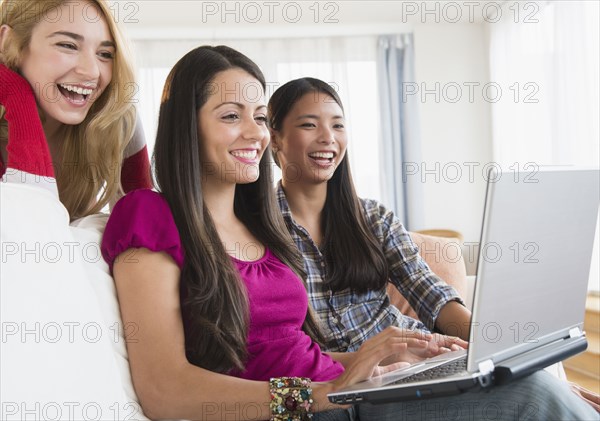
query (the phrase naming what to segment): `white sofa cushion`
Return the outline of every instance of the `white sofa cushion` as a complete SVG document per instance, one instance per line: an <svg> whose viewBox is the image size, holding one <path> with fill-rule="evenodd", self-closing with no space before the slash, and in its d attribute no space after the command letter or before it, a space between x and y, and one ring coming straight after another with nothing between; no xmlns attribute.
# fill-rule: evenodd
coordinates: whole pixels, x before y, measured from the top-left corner
<svg viewBox="0 0 600 421"><path fill-rule="evenodd" d="M115 323L121 327L112 283L93 268L101 258L99 254L98 233L82 232L83 228L72 229L65 209L56 197L37 187L18 184L0 183L0 240L2 251L2 261L0 267L0 316L2 331L0 370L1 409L0 420L40 419L67 420L80 419L122 419L145 420L135 399L128 368L113 348L124 347L123 338L115 335Z"/></svg>

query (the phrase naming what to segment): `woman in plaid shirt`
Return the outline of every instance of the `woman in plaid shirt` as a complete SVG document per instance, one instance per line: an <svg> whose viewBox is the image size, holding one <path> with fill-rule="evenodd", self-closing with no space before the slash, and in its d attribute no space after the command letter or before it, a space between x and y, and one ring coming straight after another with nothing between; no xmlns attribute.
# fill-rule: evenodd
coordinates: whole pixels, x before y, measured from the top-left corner
<svg viewBox="0 0 600 421"><path fill-rule="evenodd" d="M435 335L433 340L439 345L453 349L467 344L471 313L465 307L457 292L433 273L419 255L417 248L400 222L391 211L375 201L357 198L350 171L343 107L339 96L327 83L313 78L302 78L286 83L273 93L268 106L273 158L282 171L282 178L277 187L278 202L289 231L304 257L308 295L311 303L322 322L326 339L324 347L337 360L344 364L352 362L354 352L367 340L391 325L411 330L428 330L459 335L457 337ZM566 383L547 378L549 373L540 372L527 379L513 383L513 389L505 398L514 403L519 399L517 390L526 381L536 382L545 377L543 387L552 394L560 394L559 388L565 389ZM406 316L390 303L386 288L390 281L416 310L421 322ZM361 417L386 419L385 406L362 406L359 410ZM446 399L460 405L471 401L483 406L489 397L468 394ZM441 409L439 399L418 407L427 411L429 417L436 413L442 418ZM598 409L598 396L572 385L573 390ZM415 361L422 357L414 355ZM502 412L506 416L507 406Z"/></svg>
<svg viewBox="0 0 600 421"><path fill-rule="evenodd" d="M471 312L465 308L457 292L433 273L419 255L418 250L405 229L393 213L374 200L358 199L353 185L346 148L347 143L342 106L337 93L327 84L317 79L305 78L290 82L276 91L270 100L269 114L275 160L282 169L283 178L278 187L278 200L290 233L304 256L309 295L313 306L327 328L328 349L335 352L356 351L364 341L390 326L436 331L467 339ZM388 282L394 284L419 315L421 322L405 316L389 301L386 289ZM456 343L466 347L465 341L439 335L438 339L449 345Z"/></svg>

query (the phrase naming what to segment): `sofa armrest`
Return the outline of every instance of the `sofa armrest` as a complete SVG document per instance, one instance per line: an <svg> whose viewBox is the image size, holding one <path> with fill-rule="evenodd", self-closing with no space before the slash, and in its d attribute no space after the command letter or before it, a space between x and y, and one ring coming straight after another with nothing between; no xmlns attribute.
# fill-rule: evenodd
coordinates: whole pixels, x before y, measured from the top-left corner
<svg viewBox="0 0 600 421"><path fill-rule="evenodd" d="M437 237L410 232L411 237L413 241L419 249L419 253L425 262L435 274L448 284L454 287L463 300L468 296L468 289L465 265L460 244L455 240L447 238ZM403 314L413 318L418 319L416 312L412 308L407 301L393 285L389 284L387 288L391 303L399 309Z"/></svg>

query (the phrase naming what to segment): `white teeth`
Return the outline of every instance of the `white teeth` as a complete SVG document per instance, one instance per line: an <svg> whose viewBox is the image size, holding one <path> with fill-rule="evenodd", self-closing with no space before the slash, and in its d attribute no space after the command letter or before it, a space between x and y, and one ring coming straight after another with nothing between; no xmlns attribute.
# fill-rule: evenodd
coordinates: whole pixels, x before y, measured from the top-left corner
<svg viewBox="0 0 600 421"><path fill-rule="evenodd" d="M63 84L59 84L61 87L69 91L71 91L77 93L81 95L90 95L93 91L93 89L89 89L80 87Z"/></svg>
<svg viewBox="0 0 600 421"><path fill-rule="evenodd" d="M251 151L234 151L230 152L232 155L238 157L247 159L251 159L256 158L257 154L257 151L255 150Z"/></svg>
<svg viewBox="0 0 600 421"><path fill-rule="evenodd" d="M315 153L310 153L309 156L313 158L318 158L331 159L334 157L334 153L332 152L313 152Z"/></svg>

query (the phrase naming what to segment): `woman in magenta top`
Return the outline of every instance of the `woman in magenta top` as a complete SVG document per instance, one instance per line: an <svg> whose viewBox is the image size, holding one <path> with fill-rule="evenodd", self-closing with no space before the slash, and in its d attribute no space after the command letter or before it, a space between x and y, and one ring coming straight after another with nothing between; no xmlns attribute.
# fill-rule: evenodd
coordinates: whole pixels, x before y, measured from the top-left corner
<svg viewBox="0 0 600 421"><path fill-rule="evenodd" d="M231 256L231 261L239 272L248 296L249 320L247 343L248 356L243 369L230 370L229 374L248 379L259 380L268 380L272 377L289 376L304 376L316 381L326 381L338 377L343 371L342 365L321 352L319 347L301 328L308 310L307 292L298 276L266 247L263 252L259 244L249 244L240 257L254 259L247 261ZM150 190L138 190L129 194L117 203L105 231L103 242L103 253L112 268L117 257L123 254L127 262L127 249L142 248L157 252L164 252L170 256L181 271L184 267L185 254L182 247L177 228L167 202L162 195Z"/></svg>
<svg viewBox="0 0 600 421"><path fill-rule="evenodd" d="M270 138L266 123L265 80L257 66L245 56L227 47L199 47L182 58L170 73L163 93L154 159L159 192L136 190L117 202L103 236L102 252L114 275L123 322L127 329L127 347L134 386L145 414L152 419L251 419L332 421L354 419L375 421L431 418L432 410L420 408L423 402L401 402L384 405L359 404L347 410L328 402L327 393L398 367L401 363L380 367L381 360L406 360L441 352L430 334L410 332L391 327L366 341L355 353L322 353L317 342L322 338L308 305L300 255L288 233L274 196L268 145ZM577 414L566 410L577 406L546 391L544 382L534 375L516 385L498 386L490 392L473 392L457 397L431 399L427 403L436 407L477 407L486 402L506 401L507 397L520 408L529 403L545 402L536 414L541 419ZM471 412L461 413L456 419L474 419ZM505 412L498 419L513 419L513 413ZM444 417L447 411L433 411Z"/></svg>
<svg viewBox="0 0 600 421"><path fill-rule="evenodd" d="M163 94L154 156L158 193L148 190L133 191L115 205L104 234L101 250L114 275L124 325L136 326L127 343L133 382L146 416L159 419L308 419L311 412L346 415L341 408L328 402L327 393L399 366L377 366L383 359L409 351L431 355L441 350L428 345L431 335L389 329L366 343L356 354L324 354L317 343L322 337L308 305L301 257L288 233L275 200L268 149L270 137L267 125L264 76L253 62L235 50L222 46L196 48L181 59L170 72Z"/></svg>

